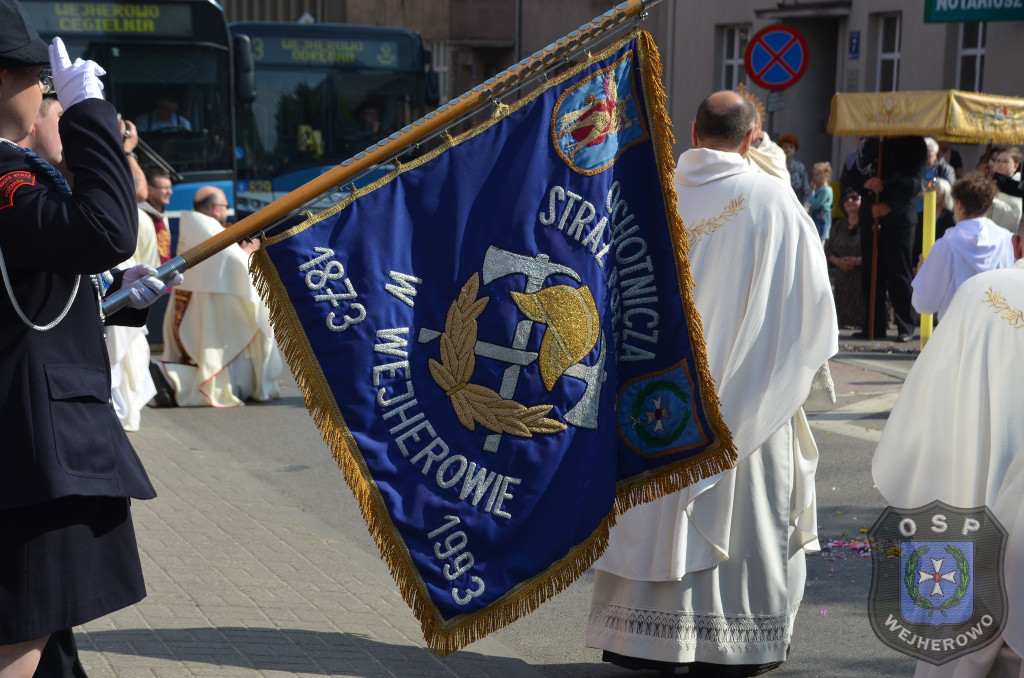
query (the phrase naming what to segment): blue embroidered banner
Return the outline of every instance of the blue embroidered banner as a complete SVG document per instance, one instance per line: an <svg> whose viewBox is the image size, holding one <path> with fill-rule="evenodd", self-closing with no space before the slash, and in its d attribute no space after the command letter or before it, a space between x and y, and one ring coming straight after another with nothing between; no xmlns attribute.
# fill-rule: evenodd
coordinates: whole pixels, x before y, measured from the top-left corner
<svg viewBox="0 0 1024 678"><path fill-rule="evenodd" d="M272 310L279 339L315 418L363 508L364 515L432 649L444 655L525 614L569 584L602 553L614 514L730 467L734 454L706 365L700 328L690 299L683 227L675 209L671 140L656 52L647 33L639 33L594 56L473 129L280 236L268 238L257 258L257 281Z"/></svg>

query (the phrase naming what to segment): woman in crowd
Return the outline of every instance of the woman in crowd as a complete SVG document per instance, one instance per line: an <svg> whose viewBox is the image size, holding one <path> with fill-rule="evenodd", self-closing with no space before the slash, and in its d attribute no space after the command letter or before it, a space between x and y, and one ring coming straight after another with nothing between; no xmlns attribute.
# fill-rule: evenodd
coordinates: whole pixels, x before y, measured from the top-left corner
<svg viewBox="0 0 1024 678"><path fill-rule="evenodd" d="M935 180L936 194L936 218L934 238L936 240L942 237L946 230L954 226L955 222L953 211L954 202L952 196L950 183L944 179L940 178Z"/></svg>
<svg viewBox="0 0 1024 678"><path fill-rule="evenodd" d="M861 197L857 189L849 188L844 193L841 206L846 216L835 223L830 236L825 243L825 253L830 266L834 269L833 288L838 320L840 328L859 328L865 316L864 302L861 292L861 252L859 215L858 211L861 205Z"/></svg>

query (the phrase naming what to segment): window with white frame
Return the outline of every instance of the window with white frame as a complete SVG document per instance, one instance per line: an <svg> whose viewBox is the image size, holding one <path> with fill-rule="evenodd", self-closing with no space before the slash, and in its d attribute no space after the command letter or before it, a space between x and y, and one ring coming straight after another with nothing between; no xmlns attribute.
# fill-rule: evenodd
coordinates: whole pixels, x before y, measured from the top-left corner
<svg viewBox="0 0 1024 678"><path fill-rule="evenodd" d="M733 26L721 28L722 44L722 57L721 88L730 90L735 88L746 80L745 57L749 36L749 26Z"/></svg>
<svg viewBox="0 0 1024 678"><path fill-rule="evenodd" d="M442 40L437 40L429 42L429 48L431 52L431 64L432 70L436 72L438 80L439 100L438 105L443 104L451 98L451 80L449 64L450 62L450 56L447 42Z"/></svg>
<svg viewBox="0 0 1024 678"><path fill-rule="evenodd" d="M986 22L959 23L958 52L956 83L956 87L961 90L978 92L982 91L986 35Z"/></svg>
<svg viewBox="0 0 1024 678"><path fill-rule="evenodd" d="M894 91L898 89L899 79L901 14L879 16L878 47L876 84L876 91Z"/></svg>

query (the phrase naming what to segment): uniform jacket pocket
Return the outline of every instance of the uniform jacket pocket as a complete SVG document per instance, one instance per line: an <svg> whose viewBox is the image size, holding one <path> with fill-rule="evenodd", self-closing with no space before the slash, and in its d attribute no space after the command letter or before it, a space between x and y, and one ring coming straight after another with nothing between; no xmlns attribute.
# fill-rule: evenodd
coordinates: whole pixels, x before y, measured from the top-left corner
<svg viewBox="0 0 1024 678"><path fill-rule="evenodd" d="M111 477L116 471L115 441L120 433L120 425L108 401L110 396L109 374L105 369L79 365L46 365L46 371L50 400L51 421L57 460L66 472L76 475L95 477Z"/></svg>

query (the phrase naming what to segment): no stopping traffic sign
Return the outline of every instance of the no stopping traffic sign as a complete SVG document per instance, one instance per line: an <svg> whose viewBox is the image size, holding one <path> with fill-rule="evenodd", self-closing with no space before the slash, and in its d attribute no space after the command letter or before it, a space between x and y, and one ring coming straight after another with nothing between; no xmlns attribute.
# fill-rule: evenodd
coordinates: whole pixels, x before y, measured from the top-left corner
<svg viewBox="0 0 1024 678"><path fill-rule="evenodd" d="M748 75L755 84L772 91L781 90L792 86L804 73L808 64L808 49L806 41L800 33L790 27L782 25L774 25L761 30L749 41L745 55L745 66Z"/></svg>

